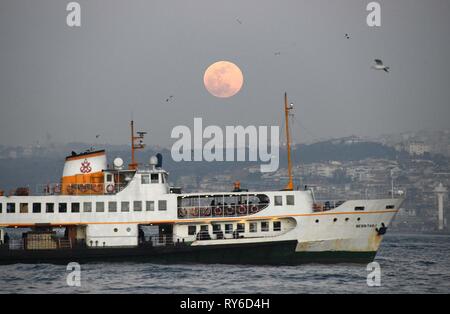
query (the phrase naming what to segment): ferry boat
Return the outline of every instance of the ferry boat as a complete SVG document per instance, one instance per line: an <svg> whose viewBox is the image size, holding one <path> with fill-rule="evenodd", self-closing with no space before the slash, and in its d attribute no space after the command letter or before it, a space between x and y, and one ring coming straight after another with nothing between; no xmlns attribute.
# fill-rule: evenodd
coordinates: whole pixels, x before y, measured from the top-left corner
<svg viewBox="0 0 450 314"><path fill-rule="evenodd" d="M0 191L0 264L23 263L115 262L200 263L295 265L303 263L367 263L373 260L389 225L397 212L403 200L393 196L377 199L366 199L317 201L313 189L294 190L290 149L289 113L292 108L285 95L284 108L288 155L289 182L283 190L253 192L243 189L236 182L231 192L203 193L183 193L180 188L169 186L168 173L162 167L162 156L158 155L151 158L148 164L138 164L135 159L135 150L144 148L144 132L135 133L131 121L131 164L126 168L122 159L116 158L109 168L105 150L73 153L66 158L60 183L45 186L41 195L31 195L27 188L18 189L9 195ZM16 233L22 230L22 237L12 237L11 227Z"/></svg>

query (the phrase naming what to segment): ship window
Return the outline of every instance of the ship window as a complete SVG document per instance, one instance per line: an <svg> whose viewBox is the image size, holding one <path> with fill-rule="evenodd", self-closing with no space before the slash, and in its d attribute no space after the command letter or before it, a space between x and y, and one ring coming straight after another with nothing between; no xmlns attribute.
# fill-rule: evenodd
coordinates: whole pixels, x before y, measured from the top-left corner
<svg viewBox="0 0 450 314"><path fill-rule="evenodd" d="M267 222L261 222L261 231L264 232L268 232L269 230L269 223Z"/></svg>
<svg viewBox="0 0 450 314"><path fill-rule="evenodd" d="M287 195L286 198L286 204L289 205L295 205L295 200L294 195Z"/></svg>
<svg viewBox="0 0 450 314"><path fill-rule="evenodd" d="M20 203L20 213L28 213L28 203Z"/></svg>
<svg viewBox="0 0 450 314"><path fill-rule="evenodd" d="M111 174L107 174L106 179L107 182L112 182L112 175Z"/></svg>
<svg viewBox="0 0 450 314"><path fill-rule="evenodd" d="M167 175L166 174L162 174L162 178L161 176L162 179L162 183L166 183L167 181Z"/></svg>
<svg viewBox="0 0 450 314"><path fill-rule="evenodd" d="M158 203L158 209L159 211L163 211L167 210L167 201L165 200L159 200Z"/></svg>
<svg viewBox="0 0 450 314"><path fill-rule="evenodd" d="M253 233L257 232L257 224L256 222L253 222L249 223L249 230L252 234Z"/></svg>
<svg viewBox="0 0 450 314"><path fill-rule="evenodd" d="M154 211L155 204L154 201L146 201L146 211Z"/></svg>
<svg viewBox="0 0 450 314"><path fill-rule="evenodd" d="M1 202L0 205L0 213L2 213L3 204Z"/></svg>
<svg viewBox="0 0 450 314"><path fill-rule="evenodd" d="M74 203L72 203L71 206L71 212L74 213L79 213L80 211L80 203L76 202Z"/></svg>
<svg viewBox="0 0 450 314"><path fill-rule="evenodd" d="M365 207L363 206L358 206L353 209L356 211L364 211L365 209Z"/></svg>
<svg viewBox="0 0 450 314"><path fill-rule="evenodd" d="M46 203L46 213L53 213L54 211L54 203Z"/></svg>
<svg viewBox="0 0 450 314"><path fill-rule="evenodd" d="M150 182L150 180L149 175L141 175L141 184L149 184Z"/></svg>
<svg viewBox="0 0 450 314"><path fill-rule="evenodd" d="M159 183L159 178L158 174L151 174L151 183Z"/></svg>
<svg viewBox="0 0 450 314"><path fill-rule="evenodd" d="M195 225L192 225L188 226L188 235L195 235L196 233L196 229L197 229Z"/></svg>
<svg viewBox="0 0 450 314"><path fill-rule="evenodd" d="M124 201L122 202L121 203L121 211L124 212L129 212L130 203L128 201Z"/></svg>
<svg viewBox="0 0 450 314"><path fill-rule="evenodd" d="M200 231L203 231L208 232L208 225L201 225L200 227Z"/></svg>
<svg viewBox="0 0 450 314"><path fill-rule="evenodd" d="M83 205L83 211L86 212L91 212L92 210L92 203L90 202L84 202Z"/></svg>
<svg viewBox="0 0 450 314"><path fill-rule="evenodd" d="M142 211L142 201L134 201L133 206L134 211Z"/></svg>
<svg viewBox="0 0 450 314"><path fill-rule="evenodd" d="M104 212L104 202L96 202L96 212Z"/></svg>
<svg viewBox="0 0 450 314"><path fill-rule="evenodd" d="M219 224L213 224L213 234L216 234L221 232L221 225Z"/></svg>
<svg viewBox="0 0 450 314"><path fill-rule="evenodd" d="M231 234L233 231L233 224L225 224L225 233L227 234Z"/></svg>
<svg viewBox="0 0 450 314"><path fill-rule="evenodd" d="M67 203L59 203L58 206L58 212L61 213L66 213L67 211Z"/></svg>
<svg viewBox="0 0 450 314"><path fill-rule="evenodd" d="M387 204L386 209L393 209L396 207L393 205L388 205Z"/></svg>
<svg viewBox="0 0 450 314"><path fill-rule="evenodd" d="M117 202L108 202L108 211L111 212L117 212Z"/></svg>
<svg viewBox="0 0 450 314"><path fill-rule="evenodd" d="M9 213L15 213L15 203L7 203L6 212Z"/></svg>
<svg viewBox="0 0 450 314"><path fill-rule="evenodd" d="M282 206L282 196L275 196L275 206Z"/></svg>
<svg viewBox="0 0 450 314"><path fill-rule="evenodd" d="M238 223L237 226L236 231L242 233L246 232L245 231L245 224L243 223Z"/></svg>
<svg viewBox="0 0 450 314"><path fill-rule="evenodd" d="M281 222L279 221L274 221L273 224L273 231L281 231Z"/></svg>

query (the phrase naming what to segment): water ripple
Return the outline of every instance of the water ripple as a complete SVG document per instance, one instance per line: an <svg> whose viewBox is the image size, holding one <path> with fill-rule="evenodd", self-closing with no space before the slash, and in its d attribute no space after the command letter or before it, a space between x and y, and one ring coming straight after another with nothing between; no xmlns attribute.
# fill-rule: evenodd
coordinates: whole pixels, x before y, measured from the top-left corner
<svg viewBox="0 0 450 314"><path fill-rule="evenodd" d="M275 267L231 265L162 265L138 263L121 264L99 263L82 265L81 287L69 287L66 282L67 273L65 266L44 264L30 265L21 264L0 266L0 281L2 285L1 293L181 293L315 293L450 293L450 237L433 236L387 235L375 260L381 265L381 287L368 287L366 282L367 272L365 265L310 265Z"/></svg>

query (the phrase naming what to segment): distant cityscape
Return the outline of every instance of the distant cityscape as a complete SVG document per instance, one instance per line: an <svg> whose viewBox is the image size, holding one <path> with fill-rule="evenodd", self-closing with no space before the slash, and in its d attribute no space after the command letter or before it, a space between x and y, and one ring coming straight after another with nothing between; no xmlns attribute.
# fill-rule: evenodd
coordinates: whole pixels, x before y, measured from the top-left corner
<svg viewBox="0 0 450 314"><path fill-rule="evenodd" d="M405 201L393 224L393 230L405 232L450 232L447 222L450 212L448 204L448 190L442 193L443 216L440 228L438 220L438 195L436 191L440 183L448 189L450 185L450 130L426 131L383 136L377 139L362 139L355 136L310 144L296 145L293 150L294 164L293 172L297 188L302 189L306 187L313 189L316 199L321 200L341 200L353 198L361 198L403 196ZM150 147L138 157L143 161L156 152L162 152L166 162L164 166L171 174L171 184L183 188L183 192L217 192L230 191L235 181L239 180L242 187L254 191L282 189L287 181L287 169L284 161L276 173L260 173L259 164L249 162L243 163L210 163L204 162L176 163L171 160L169 150L158 147ZM90 145L79 143L61 145L48 143L27 147L12 147L0 146L0 189L8 190L21 186L32 186L40 183L57 182L61 173L64 157L74 150L80 151L90 149ZM110 159L117 156L128 157L128 145L95 145L96 148L106 148Z"/></svg>

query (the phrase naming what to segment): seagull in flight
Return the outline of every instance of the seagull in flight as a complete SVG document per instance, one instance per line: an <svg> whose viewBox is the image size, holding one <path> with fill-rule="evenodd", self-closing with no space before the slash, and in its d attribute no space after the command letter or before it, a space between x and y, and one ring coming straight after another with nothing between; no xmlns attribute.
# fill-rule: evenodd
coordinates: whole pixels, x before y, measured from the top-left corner
<svg viewBox="0 0 450 314"><path fill-rule="evenodd" d="M389 73L389 71L390 67L384 65L382 61L383 60L377 59L373 60L375 61L375 65L371 65L373 66L370 68L377 70L382 70L388 73Z"/></svg>
<svg viewBox="0 0 450 314"><path fill-rule="evenodd" d="M350 37L348 33L346 33L345 36L347 39L350 39Z"/></svg>
<svg viewBox="0 0 450 314"><path fill-rule="evenodd" d="M242 21L238 18L235 20L240 24L242 24Z"/></svg>
<svg viewBox="0 0 450 314"><path fill-rule="evenodd" d="M166 102L169 102L173 97L173 95L170 95L166 100Z"/></svg>

